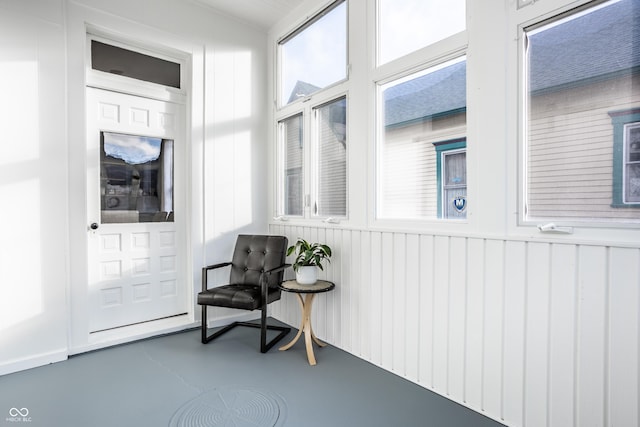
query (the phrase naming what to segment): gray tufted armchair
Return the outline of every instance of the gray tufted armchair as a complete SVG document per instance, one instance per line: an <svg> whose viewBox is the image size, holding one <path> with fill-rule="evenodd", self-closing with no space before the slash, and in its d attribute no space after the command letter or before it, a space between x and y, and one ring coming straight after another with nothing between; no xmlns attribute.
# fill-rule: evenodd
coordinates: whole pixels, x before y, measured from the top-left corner
<svg viewBox="0 0 640 427"><path fill-rule="evenodd" d="M198 293L197 303L202 306L202 343L207 343L237 326L245 326L261 329L261 343L260 350L263 354L290 332L290 328L270 325L267 324L267 305L281 298L281 291L278 286L283 280L284 271L289 265L285 263L288 239L283 236L249 235L238 235L232 261L204 267L202 271L202 292ZM247 310L261 309L261 324L246 322L234 322L207 336L207 306L226 307ZM211 270L231 266L229 284L208 289L208 272ZM275 330L281 332L267 343L267 330Z"/></svg>

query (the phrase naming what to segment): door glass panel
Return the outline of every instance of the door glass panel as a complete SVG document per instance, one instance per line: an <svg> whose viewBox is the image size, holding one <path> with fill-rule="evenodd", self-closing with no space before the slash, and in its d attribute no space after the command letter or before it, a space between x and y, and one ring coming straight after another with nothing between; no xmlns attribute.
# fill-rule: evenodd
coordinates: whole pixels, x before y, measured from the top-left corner
<svg viewBox="0 0 640 427"><path fill-rule="evenodd" d="M101 193L101 223L169 222L174 221L173 208L173 141L166 139L106 132L102 132L101 143L100 189Z"/></svg>

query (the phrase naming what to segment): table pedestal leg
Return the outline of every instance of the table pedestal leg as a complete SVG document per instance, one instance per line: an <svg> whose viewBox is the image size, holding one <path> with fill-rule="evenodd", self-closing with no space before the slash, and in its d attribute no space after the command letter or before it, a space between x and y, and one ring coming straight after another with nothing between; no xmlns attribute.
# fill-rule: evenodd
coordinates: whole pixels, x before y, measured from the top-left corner
<svg viewBox="0 0 640 427"><path fill-rule="evenodd" d="M298 332L291 342L279 348L282 351L287 350L295 344L304 332L305 336L305 343L308 360L311 366L317 364L313 350L312 342L313 342L322 347L326 346L327 344L319 340L314 333L311 324L311 316L312 304L315 294L306 294L304 300L300 294L296 294L300 303L302 314L302 321Z"/></svg>

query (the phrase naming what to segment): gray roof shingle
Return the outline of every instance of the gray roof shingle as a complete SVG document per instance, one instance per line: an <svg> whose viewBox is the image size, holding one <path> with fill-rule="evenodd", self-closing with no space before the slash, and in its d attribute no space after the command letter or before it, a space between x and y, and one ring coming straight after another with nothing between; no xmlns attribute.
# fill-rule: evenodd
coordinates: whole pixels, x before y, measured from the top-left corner
<svg viewBox="0 0 640 427"><path fill-rule="evenodd" d="M534 92L556 89L560 86L588 83L597 78L607 78L623 72L630 72L640 66L640 0L622 0L618 2L578 17L564 23L529 36L528 40L529 44L530 90Z"/></svg>
<svg viewBox="0 0 640 427"><path fill-rule="evenodd" d="M414 121L429 117L460 111L466 108L466 60L449 66L409 81L391 87L384 91L383 95L385 106L385 126L408 124Z"/></svg>
<svg viewBox="0 0 640 427"><path fill-rule="evenodd" d="M617 76L623 73L640 72L640 0L621 0L617 2L539 32L534 31L529 35L530 69L530 89L534 94L544 91L555 90ZM385 111L385 126L398 126L429 118L464 111L466 107L466 63L461 62L389 88L384 91Z"/></svg>

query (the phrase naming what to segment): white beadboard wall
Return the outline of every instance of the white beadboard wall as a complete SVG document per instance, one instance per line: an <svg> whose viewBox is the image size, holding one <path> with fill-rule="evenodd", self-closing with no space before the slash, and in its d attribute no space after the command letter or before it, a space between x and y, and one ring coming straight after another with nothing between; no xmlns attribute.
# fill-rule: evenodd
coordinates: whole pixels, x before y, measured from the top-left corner
<svg viewBox="0 0 640 427"><path fill-rule="evenodd" d="M271 224L269 233L286 235L292 243L299 237L329 244L334 251L332 262L321 276L336 283L335 291L316 297L311 320L317 335L335 346L510 426L586 427L591 426L638 427L640 402L638 357L640 337L640 248L464 237ZM286 294L273 307L272 316L299 328L300 312L298 301ZM317 359L322 363L321 349Z"/></svg>

